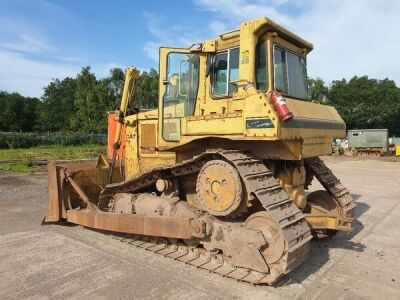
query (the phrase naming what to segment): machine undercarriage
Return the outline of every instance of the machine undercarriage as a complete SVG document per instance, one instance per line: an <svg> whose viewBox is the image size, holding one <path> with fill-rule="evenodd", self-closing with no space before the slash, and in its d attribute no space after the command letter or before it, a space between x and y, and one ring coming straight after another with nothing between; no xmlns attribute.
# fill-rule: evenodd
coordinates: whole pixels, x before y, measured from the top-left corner
<svg viewBox="0 0 400 300"><path fill-rule="evenodd" d="M313 234L319 236L330 235L338 230L350 231L354 204L348 192L319 159L306 160L305 165L308 172L312 172L328 190L311 193L306 206L302 209L297 206L264 161L256 158L248 152L233 150L211 150L174 166L156 168L128 181L106 185L97 182L95 192L85 180L93 177L85 176L85 170L70 171L67 166L49 168L50 181L58 177L58 183L50 192L50 196L61 200L59 208L67 221L88 227L132 234L135 239L131 243L146 249L231 278L255 284L272 284L303 262L307 256L312 233L310 226L314 227ZM97 167L98 174L108 168ZM48 222L54 221L49 210ZM321 198L317 193L327 193Z"/></svg>

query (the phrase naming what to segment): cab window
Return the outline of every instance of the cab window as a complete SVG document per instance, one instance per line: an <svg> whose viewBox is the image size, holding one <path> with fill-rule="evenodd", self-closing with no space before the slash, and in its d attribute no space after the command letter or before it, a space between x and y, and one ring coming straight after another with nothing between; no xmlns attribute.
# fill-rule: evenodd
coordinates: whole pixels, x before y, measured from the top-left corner
<svg viewBox="0 0 400 300"><path fill-rule="evenodd" d="M262 40L260 40L257 45L256 48L255 66L256 72L256 88L260 90L261 91L267 91L268 89L268 75L267 54L267 45L266 41Z"/></svg>
<svg viewBox="0 0 400 300"><path fill-rule="evenodd" d="M274 85L275 89L283 93L296 98L304 99L308 99L307 77L306 68L306 62L305 57L294 53L276 45L274 47Z"/></svg>
<svg viewBox="0 0 400 300"><path fill-rule="evenodd" d="M274 49L274 83L275 89L279 91L287 94L288 89L287 82L287 74L286 59L285 50L281 48L275 46Z"/></svg>
<svg viewBox="0 0 400 300"><path fill-rule="evenodd" d="M183 117L194 115L195 103L197 97L199 77L199 58L197 54L169 53L167 59L167 74L165 83L167 86L166 92L163 98L163 138L168 141L179 141L181 134L181 121Z"/></svg>
<svg viewBox="0 0 400 300"><path fill-rule="evenodd" d="M287 57L289 90L289 94L295 97L304 99L308 98L307 76L306 71L306 62L304 57L295 54L291 52L287 52Z"/></svg>
<svg viewBox="0 0 400 300"><path fill-rule="evenodd" d="M233 48L226 51L218 53L214 57L213 63L212 82L212 94L217 97L230 96L234 93L237 89L236 85L229 82L235 81L239 79L239 48Z"/></svg>

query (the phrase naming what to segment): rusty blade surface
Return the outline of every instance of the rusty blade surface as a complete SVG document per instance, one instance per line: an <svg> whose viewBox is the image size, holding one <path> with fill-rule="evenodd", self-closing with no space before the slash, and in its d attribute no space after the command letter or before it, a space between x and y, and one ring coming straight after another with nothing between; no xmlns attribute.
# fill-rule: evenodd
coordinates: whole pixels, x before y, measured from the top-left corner
<svg viewBox="0 0 400 300"><path fill-rule="evenodd" d="M59 175L57 171L56 162L51 162L47 165L48 175L48 183L49 183L48 187L49 191L48 208L48 212L44 222L55 222L59 221L60 217L60 209L61 211L60 204L59 198L60 199L59 191L60 193L59 184Z"/></svg>
<svg viewBox="0 0 400 300"><path fill-rule="evenodd" d="M98 197L103 187L107 186L109 169L100 167L96 169L96 161L80 162L71 162L58 164L54 161L50 161L47 166L48 172L49 189L48 212L42 224L50 223L54 223L66 218L66 210L78 207L83 200L86 206L93 208L98 201ZM122 176L116 168L114 176L115 181L118 182L123 180Z"/></svg>
<svg viewBox="0 0 400 300"><path fill-rule="evenodd" d="M168 217L158 216L151 216L132 214L120 214L101 212L94 212L74 210L67 210L67 220L70 222L92 228L111 231L153 236L174 238L183 239L188 239L192 238L191 229L191 219L189 218Z"/></svg>

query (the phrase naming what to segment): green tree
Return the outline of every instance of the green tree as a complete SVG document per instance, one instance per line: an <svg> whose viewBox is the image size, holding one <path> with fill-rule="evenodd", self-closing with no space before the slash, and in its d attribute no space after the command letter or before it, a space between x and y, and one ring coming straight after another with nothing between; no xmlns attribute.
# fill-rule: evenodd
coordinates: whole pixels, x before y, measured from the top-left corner
<svg viewBox="0 0 400 300"><path fill-rule="evenodd" d="M124 87L125 75L124 71L120 68L114 68L110 70L110 76L107 78L108 82L108 86L110 90L110 95L112 98L109 105L111 109L114 110L118 107L120 100L122 96L123 88Z"/></svg>
<svg viewBox="0 0 400 300"><path fill-rule="evenodd" d="M5 113L4 114L5 122L8 126L8 130L16 132L17 131L22 131L23 123L23 115L24 117L23 111L24 99L20 94L16 93L8 94L8 98L6 104L4 108Z"/></svg>
<svg viewBox="0 0 400 300"><path fill-rule="evenodd" d="M119 68L115 68L110 70L110 76L102 79L99 81L97 89L99 101L102 105L105 111L112 111L116 110L119 106L121 100L123 87L124 83L125 77L123 70Z"/></svg>
<svg viewBox="0 0 400 300"><path fill-rule="evenodd" d="M105 112L101 110L103 108L99 105L99 101L97 88L98 82L95 76L91 71L90 66L82 68L81 72L77 75L74 105L76 109L76 114L72 121L72 129L81 132L92 133L102 132L101 125L106 124L101 119L99 115L105 119Z"/></svg>
<svg viewBox="0 0 400 300"><path fill-rule="evenodd" d="M154 69L152 69L148 72L144 71L144 72L140 74L137 84L136 89L136 93L134 106L141 108L156 108L158 105L158 83L159 77L158 72Z"/></svg>
<svg viewBox="0 0 400 300"><path fill-rule="evenodd" d="M68 77L63 80L55 79L44 88L44 93L42 97L42 103L40 107L39 118L37 126L43 131L66 131L72 129L71 119L75 117L74 95L76 88L76 80L72 78Z"/></svg>
<svg viewBox="0 0 400 300"><path fill-rule="evenodd" d="M38 118L41 107L42 102L37 98L26 97L24 103L22 111L23 115L22 117L23 121L21 128L22 132L40 131L41 129L39 122L39 118Z"/></svg>
<svg viewBox="0 0 400 300"><path fill-rule="evenodd" d="M308 78L309 91L311 100L323 100L323 97L328 95L328 88L325 84L325 83L321 78L317 77L316 79Z"/></svg>
<svg viewBox="0 0 400 300"><path fill-rule="evenodd" d="M385 128L389 129L390 134L400 134L400 90L396 85L394 81L387 79L381 80L371 79L366 76L360 77L355 76L348 82L344 79L337 81L333 81L330 87L328 95L329 103L335 106L346 122L348 129L365 128Z"/></svg>
<svg viewBox="0 0 400 300"><path fill-rule="evenodd" d="M40 102L38 98L25 97L17 93L8 93L4 91L0 91L0 131L10 131L19 132L17 131L27 132L32 131L36 129L37 121L37 113L39 108Z"/></svg>
<svg viewBox="0 0 400 300"><path fill-rule="evenodd" d="M6 117L6 113L5 108L7 104L8 97L8 93L0 90L0 107L2 108L0 111L0 131L6 131L8 130L8 126Z"/></svg>

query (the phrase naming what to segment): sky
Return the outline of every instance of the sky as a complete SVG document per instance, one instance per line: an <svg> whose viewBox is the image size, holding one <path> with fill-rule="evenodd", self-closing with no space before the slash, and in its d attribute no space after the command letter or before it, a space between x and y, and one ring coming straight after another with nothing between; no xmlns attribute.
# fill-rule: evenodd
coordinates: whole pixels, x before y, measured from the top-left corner
<svg viewBox="0 0 400 300"><path fill-rule="evenodd" d="M98 78L105 77L113 67L125 68L132 65L144 70L158 67L158 50L159 46L187 47L192 43L214 38L220 33L239 27L240 23L248 19L265 16L314 44L314 50L308 55L308 73L311 78L320 77L328 83L334 80L349 79L355 75L381 79L388 78L400 83L400 24L400 0L252 0L208 0L164 1L150 0L142 1L120 0L109 1L101 0L0 0L0 90L20 93L25 96L40 97L43 93L43 88L54 78L62 79L68 76L76 76L83 66L90 66Z"/></svg>

